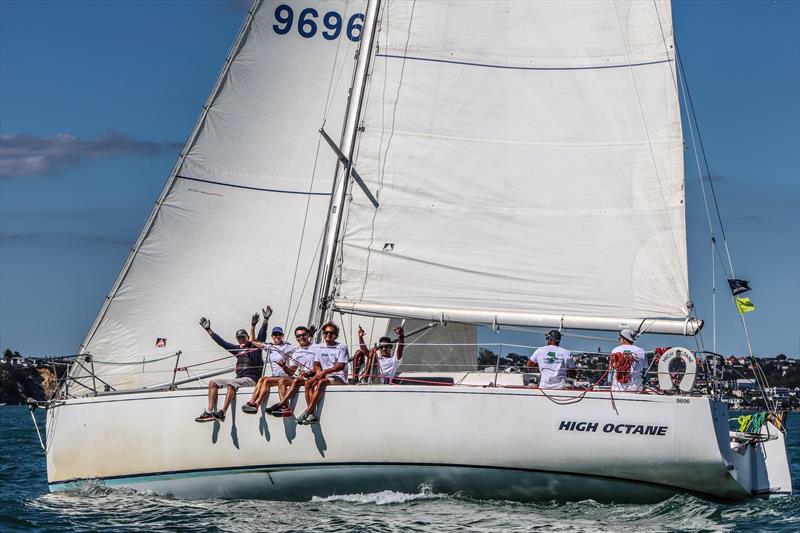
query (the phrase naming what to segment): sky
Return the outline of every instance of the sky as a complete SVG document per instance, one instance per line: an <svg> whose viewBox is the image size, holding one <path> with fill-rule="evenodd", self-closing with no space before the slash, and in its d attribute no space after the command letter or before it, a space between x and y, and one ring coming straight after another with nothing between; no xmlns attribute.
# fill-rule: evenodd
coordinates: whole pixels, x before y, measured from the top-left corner
<svg viewBox="0 0 800 533"><path fill-rule="evenodd" d="M250 3L245 1L40 1L0 0L0 349L10 348L26 355L62 355L74 353L96 315L169 174L213 84ZM732 1L674 1L674 25L737 277L750 280L756 311L745 315L755 354L800 356L800 0ZM707 320L702 341L707 349L712 349L710 243L692 150L686 149L686 184L690 290L699 316ZM718 287L717 352L746 354L747 347L739 319L723 281ZM479 333L480 342L539 345L542 335L505 329L498 334L484 328ZM611 344L575 336L566 338L563 345L577 349L611 348ZM649 346L685 344L694 349L696 341L649 336ZM585 334L614 341L614 334Z"/></svg>

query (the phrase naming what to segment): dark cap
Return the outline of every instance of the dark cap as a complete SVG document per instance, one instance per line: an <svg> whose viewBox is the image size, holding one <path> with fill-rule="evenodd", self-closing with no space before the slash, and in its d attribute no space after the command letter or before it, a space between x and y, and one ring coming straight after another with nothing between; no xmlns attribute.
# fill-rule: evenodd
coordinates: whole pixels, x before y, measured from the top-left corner
<svg viewBox="0 0 800 533"><path fill-rule="evenodd" d="M278 334L279 335L283 335L284 333L283 327L277 326L273 328L271 334L274 335Z"/></svg>
<svg viewBox="0 0 800 533"><path fill-rule="evenodd" d="M379 339L378 345L381 346L389 345L390 347L392 344L392 340L388 337L384 336Z"/></svg>
<svg viewBox="0 0 800 533"><path fill-rule="evenodd" d="M238 329L236 333L236 337L247 337L248 335L245 329Z"/></svg>
<svg viewBox="0 0 800 533"><path fill-rule="evenodd" d="M560 332L557 330L550 330L545 336L547 340L555 340L560 341L562 336Z"/></svg>

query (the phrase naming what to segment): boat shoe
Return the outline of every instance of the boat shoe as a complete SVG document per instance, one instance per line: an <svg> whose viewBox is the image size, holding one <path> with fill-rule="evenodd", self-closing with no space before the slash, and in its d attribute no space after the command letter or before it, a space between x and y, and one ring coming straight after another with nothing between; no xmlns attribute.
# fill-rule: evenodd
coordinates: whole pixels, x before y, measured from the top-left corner
<svg viewBox="0 0 800 533"><path fill-rule="evenodd" d="M215 420L215 416L213 412L210 412L206 410L204 410L202 414L194 419L197 422L209 422Z"/></svg>

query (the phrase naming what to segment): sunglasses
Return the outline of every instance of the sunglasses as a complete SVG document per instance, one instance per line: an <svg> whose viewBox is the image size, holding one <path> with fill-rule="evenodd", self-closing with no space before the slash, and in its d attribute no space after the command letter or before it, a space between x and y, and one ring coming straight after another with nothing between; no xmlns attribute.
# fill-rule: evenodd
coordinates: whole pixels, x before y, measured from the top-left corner
<svg viewBox="0 0 800 533"><path fill-rule="evenodd" d="M308 333L302 333L298 334L295 334L296 339L297 338L308 337Z"/></svg>
<svg viewBox="0 0 800 533"><path fill-rule="evenodd" d="M272 333L272 336L275 337L283 337L283 333Z"/></svg>
<svg viewBox="0 0 800 533"><path fill-rule="evenodd" d="M331 330L326 330L328 331L323 331L323 335L337 335L337 333L335 331Z"/></svg>

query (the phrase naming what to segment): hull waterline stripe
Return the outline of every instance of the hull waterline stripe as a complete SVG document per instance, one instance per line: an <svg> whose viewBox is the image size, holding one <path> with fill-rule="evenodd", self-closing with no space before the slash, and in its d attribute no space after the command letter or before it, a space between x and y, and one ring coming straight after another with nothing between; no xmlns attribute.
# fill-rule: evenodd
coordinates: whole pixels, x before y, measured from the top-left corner
<svg viewBox="0 0 800 533"><path fill-rule="evenodd" d="M646 486L655 486L667 488L677 491L697 493L691 490L664 484L597 474L589 474L529 468L481 465L436 463L398 462L331 462L329 463L301 463L239 466L216 468L205 468L125 475L89 478L78 478L47 482L51 489L67 488L77 483L95 481L114 481L123 482L128 480L155 481L161 480L166 481L178 478L199 477L205 475L223 475L231 473L238 473L243 474L265 472L279 472L283 470L306 470L349 467L404 467L443 468L471 469L572 476L586 478L603 479L629 483ZM111 483L116 486L122 483Z"/></svg>
<svg viewBox="0 0 800 533"><path fill-rule="evenodd" d="M415 56L408 56L392 54L376 54L377 57L381 57L389 59L399 59L428 62L451 64L488 68L512 70L543 71L561 71L614 69L620 68L646 66L672 62L672 59L668 59L637 63L606 65L589 66L567 67L534 67L479 63L463 61L440 59Z"/></svg>
<svg viewBox="0 0 800 533"><path fill-rule="evenodd" d="M186 180L223 186L228 187L265 192L271 192L285 194L289 194L309 196L330 196L331 193L288 190L265 188L235 184L211 180L189 177L180 175L176 175L176 178Z"/></svg>

